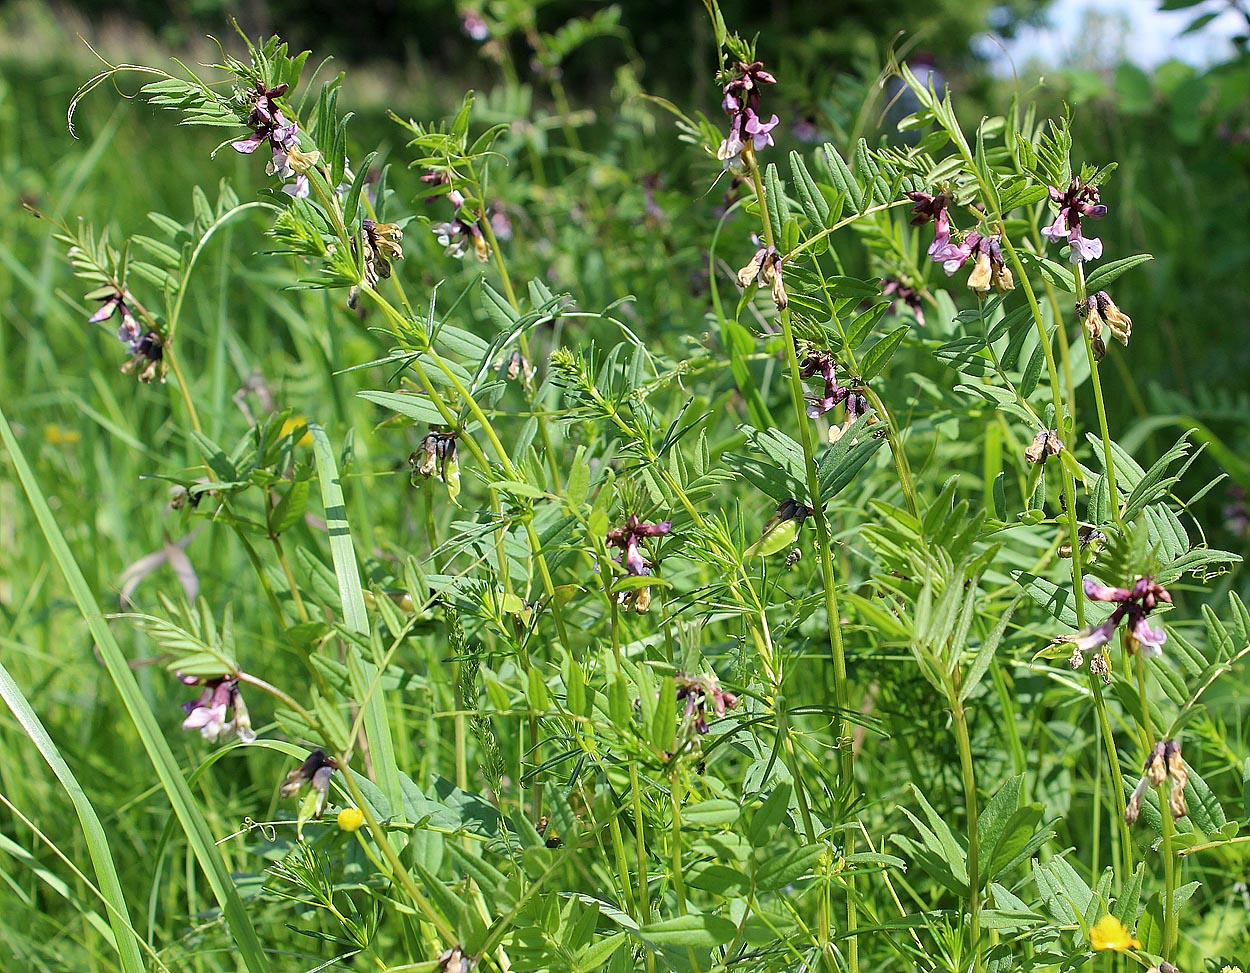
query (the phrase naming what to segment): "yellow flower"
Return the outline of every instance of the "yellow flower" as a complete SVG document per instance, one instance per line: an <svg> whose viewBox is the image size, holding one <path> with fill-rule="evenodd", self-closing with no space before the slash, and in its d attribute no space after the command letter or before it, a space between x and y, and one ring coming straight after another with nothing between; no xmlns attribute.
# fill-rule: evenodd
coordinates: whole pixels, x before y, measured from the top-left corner
<svg viewBox="0 0 1250 973"><path fill-rule="evenodd" d="M1220 973L1242 973L1241 968L1236 966L1230 966L1226 965L1221 969Z"/></svg>
<svg viewBox="0 0 1250 973"><path fill-rule="evenodd" d="M1092 928L1090 932L1090 944L1096 950L1111 950L1122 952L1131 948L1140 948L1140 942L1131 936L1128 928L1117 918L1109 914L1099 920Z"/></svg>
<svg viewBox="0 0 1250 973"><path fill-rule="evenodd" d="M311 434L306 429L308 421L303 415L295 415L285 420L281 429L280 435L285 436L301 428L305 428L305 432L295 443L296 446L310 446L312 442Z"/></svg>
<svg viewBox="0 0 1250 973"><path fill-rule="evenodd" d="M337 816L337 824L343 831L353 832L360 828L364 821L364 815L360 809L353 807L349 807L341 809Z"/></svg>

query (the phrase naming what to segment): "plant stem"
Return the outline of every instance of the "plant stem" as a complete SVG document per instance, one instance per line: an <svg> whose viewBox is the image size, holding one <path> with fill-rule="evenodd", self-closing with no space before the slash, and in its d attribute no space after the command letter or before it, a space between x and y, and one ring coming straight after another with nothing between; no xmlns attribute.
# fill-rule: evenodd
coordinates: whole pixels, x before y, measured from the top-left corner
<svg viewBox="0 0 1250 973"><path fill-rule="evenodd" d="M811 427L806 415L803 384L792 325L789 304L779 311L789 375L792 405L799 425L800 439L804 455L808 489L817 533L817 547L820 559L835 685L835 704L838 709L838 747L841 784L847 789L850 805L854 804L857 793L854 771L854 754L851 745L842 745L850 738L850 725L846 717L850 709L849 687L832 555L832 532L824 511ZM753 149L749 144L742 154L750 173L759 207L766 245L775 246L772 228L768 215L764 186ZM848 964L851 973L858 973L857 915L855 901L855 881L852 875L848 880L847 908ZM846 853L853 852L854 831L848 833Z"/></svg>
<svg viewBox="0 0 1250 973"><path fill-rule="evenodd" d="M980 912L981 883L979 869L978 806L972 752L965 710L956 687L952 687L949 695L960 760L967 821L968 842L967 863L969 890L970 925L973 954L973 969L979 972L982 968Z"/></svg>

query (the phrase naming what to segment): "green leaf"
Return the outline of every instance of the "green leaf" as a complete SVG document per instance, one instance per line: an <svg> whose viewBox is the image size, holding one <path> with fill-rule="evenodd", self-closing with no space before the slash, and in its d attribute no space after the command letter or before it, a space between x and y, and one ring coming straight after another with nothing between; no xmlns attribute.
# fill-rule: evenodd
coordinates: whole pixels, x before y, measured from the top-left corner
<svg viewBox="0 0 1250 973"><path fill-rule="evenodd" d="M737 934L737 926L727 918L714 915L692 914L660 921L643 926L638 934L642 939L658 946L694 948L709 948L724 945L733 940Z"/></svg>
<svg viewBox="0 0 1250 973"><path fill-rule="evenodd" d="M902 326L884 337L874 344L865 354L860 364L861 378L865 381L869 381L882 371L897 350L909 330L908 326Z"/></svg>
<svg viewBox="0 0 1250 973"><path fill-rule="evenodd" d="M1090 273L1087 279L1087 291L1091 294L1104 289L1129 270L1144 263L1155 259L1149 254L1137 254L1102 265L1096 270Z"/></svg>
<svg viewBox="0 0 1250 973"><path fill-rule="evenodd" d="M805 216L818 229L826 229L830 208L828 202L824 198L800 155L796 151L791 151L789 161L795 189Z"/></svg>
<svg viewBox="0 0 1250 973"><path fill-rule="evenodd" d="M682 823L705 828L722 828L732 824L739 818L740 808L735 801L724 799L712 799L684 807L681 814Z"/></svg>
<svg viewBox="0 0 1250 973"><path fill-rule="evenodd" d="M814 843L790 851L782 855L766 858L757 865L755 872L755 886L762 891L773 891L784 887L812 873L823 856L829 855L829 849L824 843Z"/></svg>
<svg viewBox="0 0 1250 973"><path fill-rule="evenodd" d="M442 414L429 397L415 394L370 390L356 393L358 397L382 406L392 411L409 417L422 424L433 425L443 424L445 420Z"/></svg>
<svg viewBox="0 0 1250 973"><path fill-rule="evenodd" d="M308 429L313 441L313 450L319 475L328 535L345 627L349 631L366 637L371 631L335 455L330 441L323 428L317 422L309 422ZM385 697L376 687L366 698L356 700L364 709L364 725L377 780L394 808L402 806L402 797L393 744L387 719ZM374 665L361 659L367 684L373 684Z"/></svg>

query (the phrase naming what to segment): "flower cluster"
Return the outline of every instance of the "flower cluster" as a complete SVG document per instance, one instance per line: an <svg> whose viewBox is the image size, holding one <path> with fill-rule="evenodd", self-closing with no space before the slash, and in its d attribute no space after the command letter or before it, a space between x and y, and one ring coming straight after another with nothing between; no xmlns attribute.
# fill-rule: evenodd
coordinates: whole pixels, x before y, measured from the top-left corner
<svg viewBox="0 0 1250 973"><path fill-rule="evenodd" d="M299 128L296 122L288 121L275 101L286 93L289 87L286 83L267 88L255 81L251 107L245 123L253 129L249 137L230 143L235 150L244 154L252 154L262 143L269 142L273 155L266 167L268 175L278 175L284 180L295 179L282 187L283 191L294 198L306 198L309 194L309 183L306 171L319 160L319 153L304 153L299 150Z"/></svg>
<svg viewBox="0 0 1250 973"><path fill-rule="evenodd" d="M1167 778L1171 780L1168 806L1173 818L1178 819L1187 816L1187 808L1184 790L1190 778L1182 756L1180 743L1173 739L1166 739L1155 744L1144 765L1143 773L1128 801L1125 811L1125 819L1128 824L1134 824L1140 815L1142 802L1148 789L1160 787Z"/></svg>
<svg viewBox="0 0 1250 973"><path fill-rule="evenodd" d="M925 323L922 300L920 291L893 277L883 278L881 292L883 297L891 297L891 302L885 313L890 314L897 313L895 309L896 304L900 300L911 309L915 317L917 325L923 327Z"/></svg>
<svg viewBox="0 0 1250 973"><path fill-rule="evenodd" d="M489 245L476 217L465 208L465 198L459 190L452 188L444 194L454 207L454 214L451 220L436 224L431 228L447 255L462 259L471 245L477 259L482 263L490 259ZM421 177L421 181L432 186L447 185L451 177L444 171L432 170ZM427 203L433 202L438 196L425 197Z"/></svg>
<svg viewBox="0 0 1250 973"><path fill-rule="evenodd" d="M911 224L919 226L931 222L935 223L935 236L927 252L932 261L940 263L948 276L954 275L970 258L975 262L968 280L968 288L985 293L992 288L1002 293L1014 288L1014 276L1004 263L1001 248L1001 235L971 231L958 243L954 242L948 211L948 200L943 194L935 195L920 191L910 191L905 194L913 201Z"/></svg>
<svg viewBox="0 0 1250 973"><path fill-rule="evenodd" d="M776 84L776 78L764 68L762 62L756 61L749 64L739 62L735 65L730 80L724 85L722 106L731 119L728 137L719 145L717 156L727 168L737 165L749 143L755 153L774 144L771 132L780 121L775 113L767 122L762 122L759 114L761 89L763 85Z"/></svg>
<svg viewBox="0 0 1250 973"><path fill-rule="evenodd" d="M181 727L188 730L199 729L203 737L211 743L234 734L241 742L249 743L255 740L256 736L251 726L249 714L240 691L238 678L230 675L207 679L179 674L180 680L187 685L201 685L205 687L198 698L182 704L183 710L187 715ZM234 718L227 720L227 713L232 713Z"/></svg>
<svg viewBox="0 0 1250 973"><path fill-rule="evenodd" d="M788 297L785 290L782 270L783 258L775 246L766 246L760 245L749 263L737 272L737 280L744 289L749 287L753 281L761 287L770 286L776 308L782 311L788 304Z"/></svg>
<svg viewBox="0 0 1250 973"><path fill-rule="evenodd" d="M689 676L679 673L675 679L677 701L685 703L684 718L687 724L698 734L705 734L709 732L706 710L709 704L717 717L724 717L727 710L734 708L737 702L737 696L733 693L722 689L714 675Z"/></svg>
<svg viewBox="0 0 1250 973"><path fill-rule="evenodd" d="M1059 205L1059 210L1052 224L1041 230L1042 235L1054 241L1065 240L1070 246L1070 261L1076 263L1097 259L1103 255L1103 245L1100 239L1083 237L1081 219L1101 219L1107 215L1108 207L1100 202L1097 186L1085 184L1075 178L1064 192L1053 186L1049 187L1050 198Z"/></svg>
<svg viewBox="0 0 1250 973"><path fill-rule="evenodd" d="M831 432L831 437L834 441L861 415L867 414L870 410L867 398L850 387L839 385L836 372L836 362L832 352L809 351L800 364L800 377L809 378L819 374L824 378L823 395L808 395L807 414L809 418L818 418L844 402L846 406L845 421Z"/></svg>
<svg viewBox="0 0 1250 973"><path fill-rule="evenodd" d="M1101 361L1105 354L1105 346L1102 336L1104 327L1109 330L1114 338L1127 347L1132 331L1132 320L1122 312L1105 291L1098 291L1083 302L1077 304L1076 310L1083 320L1093 350L1095 361Z"/></svg>
<svg viewBox="0 0 1250 973"><path fill-rule="evenodd" d="M1172 599L1168 591L1148 577L1139 578L1131 589L1103 586L1088 576L1083 583L1086 596L1092 600L1117 603L1117 607L1105 621L1088 629L1079 636L1063 640L1074 642L1074 647L1071 662L1072 668L1079 668L1083 663L1083 653L1099 649L1108 642L1124 619L1128 619L1130 636L1135 644L1140 646L1144 657L1149 658L1159 657L1167 637L1164 629L1151 627L1146 617L1162 602L1171 603ZM1099 668L1105 673L1105 658ZM1090 671L1095 671L1093 662Z"/></svg>
<svg viewBox="0 0 1250 973"><path fill-rule="evenodd" d="M636 514L630 514L624 526L611 529L606 533L606 546L619 548L622 552L620 557L616 559L630 576L649 576L651 563L644 555L639 545L641 539L666 535L671 529L671 520L652 524L643 522ZM651 598L649 586L621 592L618 597L618 603L640 613L648 611Z"/></svg>
<svg viewBox="0 0 1250 973"><path fill-rule="evenodd" d="M108 285L84 295L87 300L98 300L103 302L100 308L88 319L90 323L101 323L116 316L121 316L116 337L128 347L131 358L121 366L121 371L128 374L138 371L138 379L147 384L155 378L165 382L166 365L164 358L165 339L155 330L143 330L130 303L134 299L123 287Z"/></svg>

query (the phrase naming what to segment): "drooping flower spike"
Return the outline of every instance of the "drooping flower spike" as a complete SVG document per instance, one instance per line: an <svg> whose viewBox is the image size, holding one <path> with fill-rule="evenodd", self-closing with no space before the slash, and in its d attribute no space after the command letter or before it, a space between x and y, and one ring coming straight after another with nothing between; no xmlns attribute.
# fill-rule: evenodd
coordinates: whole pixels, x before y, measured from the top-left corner
<svg viewBox="0 0 1250 973"><path fill-rule="evenodd" d="M1162 785L1167 778L1171 780L1168 804L1169 811L1175 820L1187 816L1187 806L1184 790L1189 781L1189 774L1181 753L1180 743L1172 738L1156 743L1147 758L1140 778L1126 805L1125 819L1128 824L1134 824L1140 815L1143 800L1148 790Z"/></svg>
<svg viewBox="0 0 1250 973"><path fill-rule="evenodd" d="M1079 668L1083 663L1085 653L1100 649L1109 641L1122 622L1127 619L1131 647L1140 649L1144 658L1158 658L1167 639L1165 629L1152 627L1146 618L1160 603L1172 601L1170 593L1150 577L1140 577L1131 589L1101 585L1091 577L1084 579L1084 594L1092 600L1117 603L1117 607L1106 620L1076 636L1068 636L1057 641L1073 643L1072 668ZM1105 672L1105 655L1100 652L1097 658L1101 671Z"/></svg>
<svg viewBox="0 0 1250 973"><path fill-rule="evenodd" d="M1102 337L1104 328L1110 331L1114 338L1127 347L1132 331L1132 320L1123 313L1105 291L1098 291L1088 297L1085 302L1077 304L1076 309L1082 320L1090 339L1095 361L1101 361L1105 354L1105 344Z"/></svg>
<svg viewBox="0 0 1250 973"><path fill-rule="evenodd" d="M630 514L623 526L611 529L606 534L606 546L619 548L622 553L616 559L630 576L650 576L651 563L642 552L640 546L640 539L667 535L671 529L671 520L654 523L645 523L635 514ZM639 613L647 612L651 601L650 586L623 591L619 594L618 603Z"/></svg>

